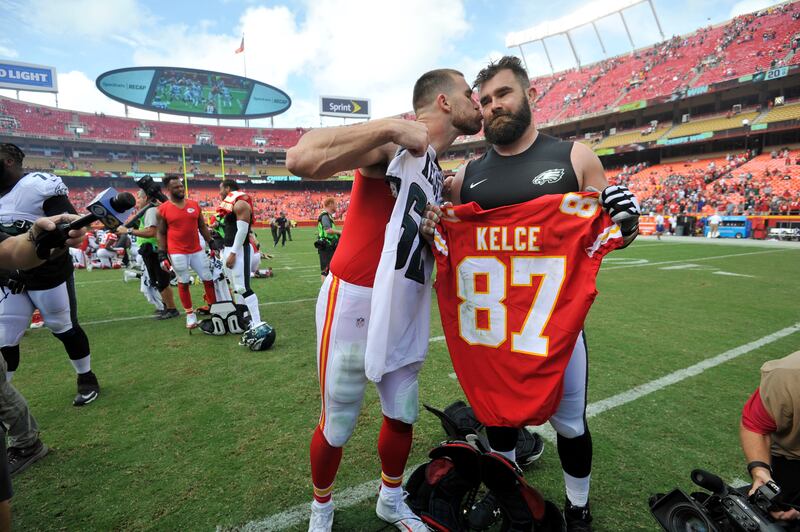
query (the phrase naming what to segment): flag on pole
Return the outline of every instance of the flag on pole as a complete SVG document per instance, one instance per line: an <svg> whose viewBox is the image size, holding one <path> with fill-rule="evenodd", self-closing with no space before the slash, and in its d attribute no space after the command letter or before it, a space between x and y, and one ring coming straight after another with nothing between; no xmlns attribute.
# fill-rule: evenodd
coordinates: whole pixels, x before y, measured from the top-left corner
<svg viewBox="0 0 800 532"><path fill-rule="evenodd" d="M235 50L235 54L241 53L244 52L245 47L244 38L243 36L239 47Z"/></svg>

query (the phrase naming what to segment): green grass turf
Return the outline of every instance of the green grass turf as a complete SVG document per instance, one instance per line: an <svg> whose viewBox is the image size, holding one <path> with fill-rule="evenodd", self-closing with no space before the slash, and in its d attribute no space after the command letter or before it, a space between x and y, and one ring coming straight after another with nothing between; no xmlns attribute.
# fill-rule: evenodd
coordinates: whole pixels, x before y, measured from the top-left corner
<svg viewBox="0 0 800 532"><path fill-rule="evenodd" d="M60 343L45 330L31 331L23 338L21 364L13 383L26 396L52 454L14 479L13 512L17 530L204 530L241 525L311 501L307 443L318 417L319 393L316 377L314 307L320 281L312 229L295 229L293 242L273 250L275 278L253 280L264 318L277 329L277 342L269 352L253 353L237 345L237 338L188 334L182 318L160 322L146 318L152 311L134 283L122 284L120 271L76 272L80 319L92 344L93 366L103 388L98 401L80 410L71 406L76 380ZM797 281L800 249L772 250L756 247L642 242L612 254L598 277L599 295L585 326L590 350L589 402L598 401L800 322L800 285ZM737 439L738 416L745 399L758 383L758 369L762 362L800 349L800 334L796 333L659 391L599 415L590 420L595 447L592 498L596 530L656 530L646 506L648 495L677 486L690 489L689 471L702 466L730 480L747 477ZM356 432L345 451L336 485L339 490L378 478L380 468L375 448L381 412L375 391L370 386ZM441 407L462 397L443 342L434 342L421 376L420 401ZM555 447L548 443L543 457L528 473L529 480L560 506L563 499L563 483ZM383 524L374 516L374 498L336 512L335 530L378 530ZM440 425L425 411L416 426L410 465L422 462L428 450L444 438ZM443 334L435 306L431 336ZM687 263L698 265L691 269L660 269ZM713 274L718 270L754 277L736 277ZM194 299L201 300L201 286L194 286Z"/></svg>

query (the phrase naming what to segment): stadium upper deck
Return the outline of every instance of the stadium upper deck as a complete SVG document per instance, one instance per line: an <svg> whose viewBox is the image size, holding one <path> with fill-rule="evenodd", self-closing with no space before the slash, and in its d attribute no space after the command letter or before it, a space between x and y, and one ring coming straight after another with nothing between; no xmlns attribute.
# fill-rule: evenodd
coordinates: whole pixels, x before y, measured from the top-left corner
<svg viewBox="0 0 800 532"><path fill-rule="evenodd" d="M697 88L782 66L800 64L800 2L793 2L735 18L716 27L702 28L689 35L677 36L655 45L580 68L535 78L530 83L540 91L536 106L536 121L541 124L571 121L590 114L611 110L643 100L661 98L666 101L688 89ZM57 139L83 140L144 145L183 145L208 143L223 147L256 150L281 151L295 144L305 131L301 128L287 129L224 127L123 118L64 110L0 97L0 134ZM477 135L467 141L482 139L482 135Z"/></svg>

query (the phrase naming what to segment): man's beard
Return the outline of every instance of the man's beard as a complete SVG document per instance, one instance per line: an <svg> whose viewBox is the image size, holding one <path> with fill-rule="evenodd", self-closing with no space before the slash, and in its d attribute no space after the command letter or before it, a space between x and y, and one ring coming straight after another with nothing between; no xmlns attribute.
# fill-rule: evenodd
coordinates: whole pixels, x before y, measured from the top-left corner
<svg viewBox="0 0 800 532"><path fill-rule="evenodd" d="M484 125L484 133L487 141L494 145L504 146L512 143L519 139L530 125L532 120L532 114L530 109L527 104L527 101L523 101L518 110L511 113L505 113L498 115L493 115L492 120L485 120Z"/></svg>
<svg viewBox="0 0 800 532"><path fill-rule="evenodd" d="M469 118L463 115L462 116L454 117L453 122L453 126L464 135L474 135L480 131L482 124L482 120L479 114L477 118Z"/></svg>
<svg viewBox="0 0 800 532"><path fill-rule="evenodd" d="M177 200L179 201L184 199L185 197L185 193L181 192L173 192L172 195L173 199Z"/></svg>

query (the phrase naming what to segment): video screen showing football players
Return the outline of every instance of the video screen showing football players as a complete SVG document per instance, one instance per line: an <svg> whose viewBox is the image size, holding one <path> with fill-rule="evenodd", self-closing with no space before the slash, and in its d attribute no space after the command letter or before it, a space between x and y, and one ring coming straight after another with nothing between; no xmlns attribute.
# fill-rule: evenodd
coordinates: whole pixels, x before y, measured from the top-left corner
<svg viewBox="0 0 800 532"><path fill-rule="evenodd" d="M167 112L171 111L215 115L241 115L245 113L253 85L252 81L237 77L208 72L176 69L157 69L154 87L146 103Z"/></svg>

